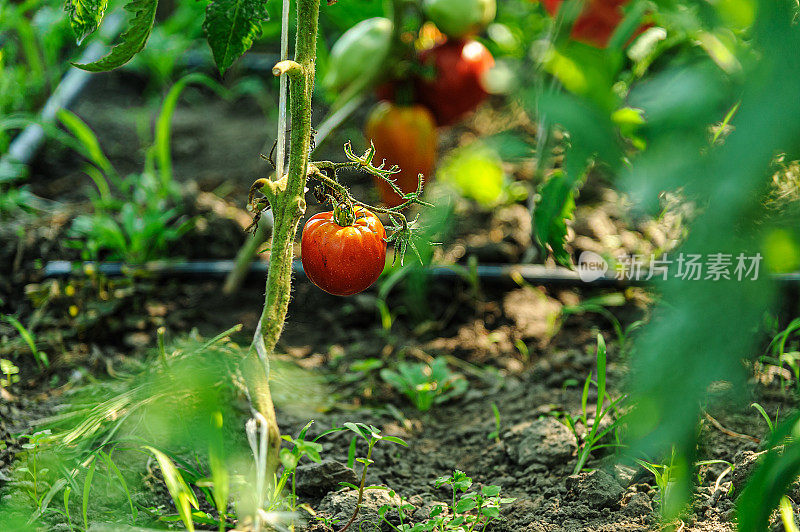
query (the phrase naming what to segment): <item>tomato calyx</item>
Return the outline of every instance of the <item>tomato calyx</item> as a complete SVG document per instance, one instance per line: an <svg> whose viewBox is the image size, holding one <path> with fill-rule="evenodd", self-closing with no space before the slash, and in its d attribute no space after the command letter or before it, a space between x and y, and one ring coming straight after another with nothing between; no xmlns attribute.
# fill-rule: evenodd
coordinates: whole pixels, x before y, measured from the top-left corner
<svg viewBox="0 0 800 532"><path fill-rule="evenodd" d="M352 226L356 219L355 213L352 207L343 202L334 204L333 211L333 219L339 226L343 227Z"/></svg>

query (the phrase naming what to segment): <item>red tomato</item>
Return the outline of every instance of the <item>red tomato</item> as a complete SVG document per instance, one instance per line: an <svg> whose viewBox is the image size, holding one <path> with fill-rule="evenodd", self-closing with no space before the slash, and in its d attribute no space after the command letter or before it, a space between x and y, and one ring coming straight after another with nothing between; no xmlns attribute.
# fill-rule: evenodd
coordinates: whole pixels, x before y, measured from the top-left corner
<svg viewBox="0 0 800 532"><path fill-rule="evenodd" d="M625 15L621 8L630 0L587 0L582 12L574 23L571 34L573 39L604 48L608 45L608 41ZM550 15L555 16L564 0L542 0L543 5ZM643 26L639 31L643 31Z"/></svg>
<svg viewBox="0 0 800 532"><path fill-rule="evenodd" d="M352 226L342 226L335 222L332 211L320 213L310 218L304 226L301 242L301 251L303 268L309 279L319 288L334 295L346 296L361 292L374 283L383 271L386 257L385 229L375 214L357 205L354 210L356 218Z"/></svg>
<svg viewBox="0 0 800 532"><path fill-rule="evenodd" d="M417 99L432 111L439 126L451 125L468 112L474 110L488 95L484 88L483 77L494 65L494 59L488 50L479 42L472 40L451 40L419 53L421 62L435 68L436 74L432 80L420 79L416 86Z"/></svg>
<svg viewBox="0 0 800 532"><path fill-rule="evenodd" d="M434 120L430 112L422 105L400 106L384 101L378 103L369 115L365 129L367 141L372 141L376 149L375 163L378 164L385 159L387 168L397 164L401 171L393 176L398 187L406 194L417 190L418 174L422 173L427 181L431 178L435 166L438 137ZM384 203L391 207L401 204L404 200L383 179L375 178L375 182Z"/></svg>

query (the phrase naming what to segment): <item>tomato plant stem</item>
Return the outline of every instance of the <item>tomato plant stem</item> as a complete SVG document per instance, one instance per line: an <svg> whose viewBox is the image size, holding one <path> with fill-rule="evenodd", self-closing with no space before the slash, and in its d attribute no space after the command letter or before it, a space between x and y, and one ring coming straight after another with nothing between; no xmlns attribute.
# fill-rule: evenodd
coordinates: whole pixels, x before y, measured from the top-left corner
<svg viewBox="0 0 800 532"><path fill-rule="evenodd" d="M272 71L276 75L287 75L289 80L291 132L288 170L286 176L277 176L273 181L265 180L263 191L271 205L274 217L269 268L267 277L265 302L246 362L245 373L253 405L267 419L268 431L267 478L272 479L279 462L280 434L269 387L269 357L273 353L283 328L290 298L294 237L306 206L304 194L311 140L311 103L314 80L319 7L320 0L297 0L297 30L294 60L279 62Z"/></svg>

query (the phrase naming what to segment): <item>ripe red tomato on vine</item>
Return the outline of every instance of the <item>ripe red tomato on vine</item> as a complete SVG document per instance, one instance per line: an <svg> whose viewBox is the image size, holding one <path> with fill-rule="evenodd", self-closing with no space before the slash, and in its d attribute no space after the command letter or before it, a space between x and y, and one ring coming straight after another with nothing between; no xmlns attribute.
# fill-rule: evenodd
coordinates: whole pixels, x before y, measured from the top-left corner
<svg viewBox="0 0 800 532"><path fill-rule="evenodd" d="M334 295L346 296L358 293L366 289L376 281L384 269L386 257L386 233L383 225L376 215L363 207L356 206L353 213L355 217L350 226L337 219L338 212L330 211L320 213L310 218L304 226L301 241L301 259L304 270L309 279L321 289Z"/></svg>
<svg viewBox="0 0 800 532"><path fill-rule="evenodd" d="M586 0L583 10L576 20L572 28L571 37L576 40L597 46L601 48L605 48L617 27L624 17L622 7L631 0ZM550 15L555 16L564 0L541 0L545 8ZM644 27L638 30L643 31Z"/></svg>
<svg viewBox="0 0 800 532"><path fill-rule="evenodd" d="M383 100L375 106L368 117L365 129L365 138L373 143L376 150L375 160L379 163L385 159L387 167L398 164L400 172L392 176L397 186L406 194L416 191L420 172L427 180L431 177L435 166L438 141L438 136L434 119L430 111L421 105L399 105ZM375 177L375 183L384 204L390 207L394 207L403 203L403 199L385 180Z"/></svg>
<svg viewBox="0 0 800 532"><path fill-rule="evenodd" d="M419 78L416 84L416 99L431 110L439 126L451 125L470 111L474 110L488 95L484 85L484 76L494 65L494 57L479 41L456 39L444 42L420 53L418 58L422 64L432 69L432 78Z"/></svg>

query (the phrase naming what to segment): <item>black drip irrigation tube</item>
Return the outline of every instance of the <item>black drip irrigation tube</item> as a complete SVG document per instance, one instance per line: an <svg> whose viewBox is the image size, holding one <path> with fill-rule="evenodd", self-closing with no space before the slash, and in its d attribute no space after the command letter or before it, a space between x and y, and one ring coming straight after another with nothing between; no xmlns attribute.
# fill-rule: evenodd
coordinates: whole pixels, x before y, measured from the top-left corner
<svg viewBox="0 0 800 532"><path fill-rule="evenodd" d="M109 277L132 276L152 276L165 278L216 279L225 277L234 269L235 261L229 260L174 262L160 261L152 262L141 265L133 265L117 262L100 263L88 262L53 261L47 263L42 270L44 278L84 277L99 274ZM622 287L649 284L645 281L633 279L619 279L614 276L604 275L592 280L584 280L577 271L561 267L552 267L530 264L482 264L477 266L477 276L482 281L498 283L513 282L514 278L520 278L531 284L562 285L593 287ZM429 273L434 279L453 280L465 277L463 264L456 267L438 266L428 266ZM262 279L267 274L268 262L258 261L250 264L248 272L250 276L258 276ZM800 272L783 274L775 274L771 276L776 281L793 285L800 282ZM293 263L293 272L301 278L306 278L301 262L296 259Z"/></svg>

